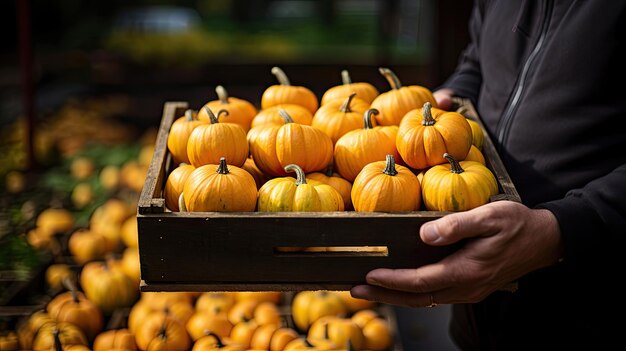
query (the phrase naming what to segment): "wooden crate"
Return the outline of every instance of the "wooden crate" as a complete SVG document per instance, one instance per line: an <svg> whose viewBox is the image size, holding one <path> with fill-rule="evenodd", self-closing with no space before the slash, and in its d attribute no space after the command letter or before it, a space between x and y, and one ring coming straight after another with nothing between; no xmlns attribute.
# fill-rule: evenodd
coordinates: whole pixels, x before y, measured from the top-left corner
<svg viewBox="0 0 626 351"><path fill-rule="evenodd" d="M346 212L316 213L268 213L250 212L228 213L187 213L171 212L164 206L163 189L167 176L174 166L167 148L167 138L173 121L183 115L188 106L187 102L166 102L153 157L138 204L138 226L142 284L141 291L246 291L345 290L364 282L366 273L375 268L405 268L416 267L439 260L457 249L458 245L435 247L422 244L418 234L421 224L444 216L448 212L419 211L404 213L368 213ZM483 150L487 164L498 180L500 191L491 201L506 200L521 201L484 128L485 139ZM281 252L277 247L324 247L329 246L386 246L387 252ZM482 124L469 100L458 100L466 115Z"/></svg>

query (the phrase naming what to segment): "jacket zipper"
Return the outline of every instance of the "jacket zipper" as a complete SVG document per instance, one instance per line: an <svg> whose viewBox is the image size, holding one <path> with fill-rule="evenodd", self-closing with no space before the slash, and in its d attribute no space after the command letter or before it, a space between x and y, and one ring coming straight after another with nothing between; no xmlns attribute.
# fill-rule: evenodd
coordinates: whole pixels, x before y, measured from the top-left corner
<svg viewBox="0 0 626 351"><path fill-rule="evenodd" d="M540 52L543 46L548 30L551 16L551 12L553 3L552 0L546 0L543 13L543 19L539 38L532 51L524 63L522 71L519 76L512 97L509 101L508 105L497 127L498 150L502 151L505 142L508 137L513 117L519 105L524 90L527 77L533 62Z"/></svg>

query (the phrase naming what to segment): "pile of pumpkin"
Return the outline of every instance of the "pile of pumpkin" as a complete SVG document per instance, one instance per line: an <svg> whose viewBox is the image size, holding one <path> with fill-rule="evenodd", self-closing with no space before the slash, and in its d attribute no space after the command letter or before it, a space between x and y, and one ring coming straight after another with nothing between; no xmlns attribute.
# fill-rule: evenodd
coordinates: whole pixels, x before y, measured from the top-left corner
<svg viewBox="0 0 626 351"><path fill-rule="evenodd" d="M388 319L380 315L372 302L351 298L348 292L306 291L297 293L288 306L281 304L286 295L279 292L267 292L143 293L141 298L130 310L124 326L104 330L103 310L79 291L71 279L65 279L64 283L71 291L57 295L48 305L46 311L36 312L21 324L15 333L0 339L1 350L26 349L30 350L73 351L91 350L98 351L122 350L126 351L145 350L191 351L213 350L389 350L393 344L394 336Z"/></svg>
<svg viewBox="0 0 626 351"><path fill-rule="evenodd" d="M281 84L268 87L262 94L260 111L249 101L229 96L221 85L216 88L218 99L207 103L198 111L189 110L173 122L168 137L168 148L177 166L168 176L164 191L166 206L173 211L341 211L345 210L386 212L426 210L435 211L464 211L484 204L499 191L496 179L487 167L481 151L484 136L480 125L457 112L438 109L431 91L421 86L402 86L397 76L390 69L380 68L381 72L391 85L391 91L380 93L372 84L365 82L352 83L346 70L342 72L344 84L328 89L321 98L321 107L316 95L305 86L292 86L281 68L275 67L271 70Z"/></svg>

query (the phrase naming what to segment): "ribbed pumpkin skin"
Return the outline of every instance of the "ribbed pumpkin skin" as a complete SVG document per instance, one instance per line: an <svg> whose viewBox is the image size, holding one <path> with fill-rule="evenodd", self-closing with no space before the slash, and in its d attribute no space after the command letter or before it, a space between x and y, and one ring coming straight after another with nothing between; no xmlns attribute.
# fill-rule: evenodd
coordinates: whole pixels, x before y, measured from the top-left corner
<svg viewBox="0 0 626 351"><path fill-rule="evenodd" d="M391 127L383 127L379 126L371 128L370 126L364 126L364 128L350 131L341 137L334 146L334 160L335 170L344 178L352 182L364 166L372 162L385 160L386 154L392 154L396 158L400 158L397 151L394 139L390 137L396 131L390 130ZM363 117L370 119L372 117Z"/></svg>
<svg viewBox="0 0 626 351"><path fill-rule="evenodd" d="M321 102L321 106L323 106L330 102L334 100L347 98L351 94L354 92L357 93L357 97L369 104L379 95L379 91L371 84L366 82L356 82L332 87L327 90L322 97Z"/></svg>
<svg viewBox="0 0 626 351"><path fill-rule="evenodd" d="M362 128L363 124L363 113L369 108L369 104L356 96L352 98L348 97L342 99L331 101L319 108L313 117L310 125L322 131L331 138L333 145L343 135L352 130Z"/></svg>
<svg viewBox="0 0 626 351"><path fill-rule="evenodd" d="M214 100L207 103L198 111L198 120L210 122L210 117L206 112L205 107L209 108L213 111L225 110L229 113L219 117L219 123L232 123L240 125L246 133L251 127L251 121L257 113L257 109L253 104L246 100L234 97L229 97L227 93L223 87L219 86L216 89L218 96L218 100Z"/></svg>
<svg viewBox="0 0 626 351"><path fill-rule="evenodd" d="M279 113L280 109L285 109L295 123L307 125L311 125L313 117L313 115L309 110L302 106L293 104L281 104L259 111L258 113L253 119L251 125L252 128L263 126L271 126L276 125L280 126L286 123Z"/></svg>
<svg viewBox="0 0 626 351"><path fill-rule="evenodd" d="M464 161L475 161L485 165L486 163L484 156L480 150L474 145L472 145Z"/></svg>
<svg viewBox="0 0 626 351"><path fill-rule="evenodd" d="M218 172L220 164L209 164L195 169L189 176L183 188L183 195L186 209L191 212L209 212L213 211L222 212L246 212L255 210L257 195L257 191L256 184L253 177L246 171L238 167L230 165L226 174Z"/></svg>
<svg viewBox="0 0 626 351"><path fill-rule="evenodd" d="M385 212L393 212L414 211L418 210L421 204L421 187L419 181L409 168L399 165L394 165L395 175L385 173L390 160L374 162L366 165L356 178L353 183L351 194L354 207L356 212L372 212L376 211Z"/></svg>
<svg viewBox="0 0 626 351"><path fill-rule="evenodd" d="M316 95L308 88L301 86L292 86L284 73L277 67L272 68L272 73L276 75L281 85L273 85L269 87L263 92L261 100L261 107L264 109L277 105L284 104L293 104L300 105L308 109L313 115L319 106L319 103Z"/></svg>
<svg viewBox="0 0 626 351"><path fill-rule="evenodd" d="M438 106L430 90L424 87L415 85L411 86L403 87L398 78L394 73L387 69L381 68L380 71L390 84L392 89L379 95L371 104L371 108L377 109L380 113L375 117L379 125L399 125L405 114L411 110L422 107L424 103L429 102L434 106Z"/></svg>
<svg viewBox="0 0 626 351"><path fill-rule="evenodd" d="M241 168L245 170L252 175L255 181L258 190L269 178L256 166L256 165L253 159L249 157Z"/></svg>
<svg viewBox="0 0 626 351"><path fill-rule="evenodd" d="M245 132L243 128L236 124L226 123L214 123L198 126L190 135L187 146L187 153L191 164L196 168L208 164L218 164L221 157L225 157L229 164L239 167L243 165L249 154L249 148Z"/></svg>
<svg viewBox="0 0 626 351"><path fill-rule="evenodd" d="M341 195L344 201L344 210L348 211L353 209L351 199L351 195L352 183L342 177L337 173L332 172L331 174L318 172L314 172L306 175L308 180L314 180L331 186L337 190Z"/></svg>
<svg viewBox="0 0 626 351"><path fill-rule="evenodd" d="M478 150L482 150L483 145L484 141L484 134L478 122L474 121L470 119L466 119L470 125L472 132L472 144L478 148Z"/></svg>
<svg viewBox="0 0 626 351"><path fill-rule="evenodd" d="M258 212L313 212L344 211L343 199L339 192L329 185L316 182L304 183L304 173L299 169L297 178L287 177L274 178L265 183L259 190L258 207Z"/></svg>
<svg viewBox="0 0 626 351"><path fill-rule="evenodd" d="M76 297L75 301L71 292L66 292L58 295L48 303L47 309L51 317L60 322L68 322L80 328L90 341L104 328L104 320L101 310L91 301L87 299L83 293L74 290ZM76 287L71 288L76 289Z"/></svg>
<svg viewBox="0 0 626 351"><path fill-rule="evenodd" d="M178 200L184 188L184 184L188 177L196 168L191 165L187 164L181 164L171 172L166 181L164 189L164 195L166 206L172 211L179 211Z"/></svg>
<svg viewBox="0 0 626 351"><path fill-rule="evenodd" d="M423 125L424 113L428 113L429 106L412 110L407 113L400 124L396 140L397 149L406 164L415 169L422 169L447 162L442 155L448 153L458 160L463 160L467 155L472 144L472 133L471 128L465 117L455 112L449 112L435 108L430 108L430 112L435 123L431 125Z"/></svg>
<svg viewBox="0 0 626 351"><path fill-rule="evenodd" d="M167 142L168 148L176 163L190 163L187 153L187 143L190 135L197 126L209 124L208 122L194 119L190 120L191 115L181 117L174 121L170 129ZM190 111L189 113L195 114Z"/></svg>
<svg viewBox="0 0 626 351"><path fill-rule="evenodd" d="M480 163L473 161L461 161L457 163L463 169L462 173L455 173L451 172L452 165L448 164L444 164L431 167L424 175L422 181L422 196L426 209L430 211L462 211L469 210L487 203L490 197L498 193L498 188L496 180L490 170Z"/></svg>
<svg viewBox="0 0 626 351"><path fill-rule="evenodd" d="M115 349L131 351L137 350L137 348L134 335L127 329L112 329L114 330L109 330L102 333L97 336L94 342L93 351L107 351Z"/></svg>
<svg viewBox="0 0 626 351"><path fill-rule="evenodd" d="M173 318L163 315L157 315L147 318L135 333L136 344L140 350L185 351L191 348L191 341L183 325Z"/></svg>

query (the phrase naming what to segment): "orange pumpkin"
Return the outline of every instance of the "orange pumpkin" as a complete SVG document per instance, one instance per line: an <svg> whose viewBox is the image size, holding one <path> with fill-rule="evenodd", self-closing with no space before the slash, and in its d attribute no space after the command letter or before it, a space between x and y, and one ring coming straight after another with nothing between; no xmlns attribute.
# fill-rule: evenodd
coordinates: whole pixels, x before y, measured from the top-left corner
<svg viewBox="0 0 626 351"><path fill-rule="evenodd" d="M186 351L190 349L191 345L191 341L183 325L175 319L166 315L153 315L140 324L135 334L135 340L137 345L140 350Z"/></svg>
<svg viewBox="0 0 626 351"><path fill-rule="evenodd" d="M136 214L132 216L127 218L123 223L121 227L121 232L120 234L122 241L126 247L134 248L138 248L138 232L137 219Z"/></svg>
<svg viewBox="0 0 626 351"><path fill-rule="evenodd" d="M380 114L376 116L377 122L381 125L399 125L402 119L409 111L423 106L424 102L430 102L433 106L437 106L436 102L430 90L421 86L415 86L403 87L397 76L389 68L380 68L379 71L388 81L392 89L389 91L381 94L371 103L371 107L380 111Z"/></svg>
<svg viewBox="0 0 626 351"><path fill-rule="evenodd" d="M84 346L88 345L88 340L80 328L70 323L64 322L55 322L44 324L37 332L32 343L32 351L46 351L58 349L60 347L65 350L67 346L80 345Z"/></svg>
<svg viewBox="0 0 626 351"><path fill-rule="evenodd" d="M207 124L207 121L201 121L194 118L196 114L192 109L187 109L184 116L183 116L174 121L170 129L167 142L168 148L176 164L181 162L190 163L187 153L187 145L189 137L196 127L202 125Z"/></svg>
<svg viewBox="0 0 626 351"><path fill-rule="evenodd" d="M269 179L256 165L253 159L254 158L249 157L246 161L242 167L242 169L246 170L247 172L251 174L255 181L258 190L266 181L270 180Z"/></svg>
<svg viewBox="0 0 626 351"><path fill-rule="evenodd" d="M341 345L348 346L350 343L355 350L361 350L365 340L361 328L349 318L342 318L334 316L325 316L320 318L312 324L307 334L308 339L327 339L332 341L337 345Z"/></svg>
<svg viewBox="0 0 626 351"><path fill-rule="evenodd" d="M321 131L310 126L294 123L289 114L283 110L279 111L286 123L280 127L276 126L268 127L258 131L253 138L249 138L251 154L256 164L263 173L273 176L283 176L287 174L283 167L296 162L306 173L324 169L332 161L332 140Z"/></svg>
<svg viewBox="0 0 626 351"><path fill-rule="evenodd" d="M93 347L93 351L108 351L113 349L122 351L136 351L137 348L135 340L135 336L127 329L112 329L104 332L100 334L95 338Z"/></svg>
<svg viewBox="0 0 626 351"><path fill-rule="evenodd" d="M139 289L134 280L125 273L121 268L109 265L107 262L90 262L85 265L82 270L80 276L80 284L87 298L100 307L104 314L110 314L115 308L131 306L137 297Z"/></svg>
<svg viewBox="0 0 626 351"><path fill-rule="evenodd" d="M296 294L292 301L292 316L295 326L301 331L306 332L313 323L324 316L342 316L346 315L348 311L340 298L335 294L325 291L301 291Z"/></svg>
<svg viewBox="0 0 626 351"><path fill-rule="evenodd" d="M219 123L232 123L237 124L243 128L246 133L250 129L252 120L257 113L257 109L253 104L246 100L229 96L226 90L223 86L219 85L215 88L219 100L210 101L203 106L198 113L198 120L209 121L212 121L205 108L216 111L223 110L228 112L219 118Z"/></svg>
<svg viewBox="0 0 626 351"><path fill-rule="evenodd" d="M396 139L396 146L405 163L414 169L422 169L447 162L442 155L448 153L458 160L463 160L467 155L472 144L472 130L465 117L460 114L431 107L430 103L425 103L422 108L416 109L408 112L399 127Z"/></svg>
<svg viewBox="0 0 626 351"><path fill-rule="evenodd" d="M166 183L164 189L164 195L166 207L175 212L180 210L178 204L178 200L180 195L183 191L184 185L186 181L189 176L195 169L195 167L186 163L182 163L172 171L167 178Z"/></svg>
<svg viewBox="0 0 626 351"><path fill-rule="evenodd" d="M353 93L343 100L337 100L329 102L319 108L313 117L311 124L314 127L322 131L330 137L334 144L342 136L349 131L362 128L362 117L364 112L369 108L369 104L362 100L355 97L357 93Z"/></svg>
<svg viewBox="0 0 626 351"><path fill-rule="evenodd" d="M482 153L473 143L470 149L470 150L464 160L465 161L473 161L478 162L484 165L486 164L486 161L483 154Z"/></svg>
<svg viewBox="0 0 626 351"><path fill-rule="evenodd" d="M0 350L5 351L3 350L11 351L15 350L19 350L19 344L17 335L13 332L12 331L8 332L3 331L1 332L0 333Z"/></svg>
<svg viewBox="0 0 626 351"><path fill-rule="evenodd" d="M197 311L190 317L185 326L187 332L194 342L206 334L204 332L211 332L223 337L229 336L233 327L233 323L230 322L225 311L215 313L206 311Z"/></svg>
<svg viewBox="0 0 626 351"><path fill-rule="evenodd" d="M230 340L233 344L237 344L247 348L250 346L251 340L254 333L259 325L254 318L249 320L244 320L239 322L234 325L230 333Z"/></svg>
<svg viewBox="0 0 626 351"><path fill-rule="evenodd" d="M343 99L355 93L368 104L371 104L372 102L379 94L378 90L371 84L366 82L359 82L353 83L347 70L342 70L341 73L342 81L342 85L331 87L323 94L321 101L322 106L333 100L339 99Z"/></svg>
<svg viewBox="0 0 626 351"><path fill-rule="evenodd" d="M182 324L185 325L189 319L194 314L194 310L190 301L171 295L172 293L163 292L164 296L157 298L150 298L144 293L139 301L133 305L129 313L128 320L128 328L133 334L137 331L144 320L155 314L168 316L175 319Z"/></svg>
<svg viewBox="0 0 626 351"><path fill-rule="evenodd" d="M264 126L271 126L275 125L280 126L286 123L279 113L280 109L287 111L294 123L306 125L311 125L313 117L313 115L307 108L294 104L282 104L274 106L259 111L252 121L251 128L254 128Z"/></svg>
<svg viewBox="0 0 626 351"><path fill-rule="evenodd" d="M32 349L32 344L35 337L41 328L47 324L56 323L48 313L43 311L36 311L27 318L20 321L17 327L17 334L21 347L28 350Z"/></svg>
<svg viewBox="0 0 626 351"><path fill-rule="evenodd" d="M324 184L330 185L338 191L341 195L344 201L344 210L348 211L353 209L351 195L352 183L342 177L338 173L334 172L333 168L334 167L330 166L326 169L325 173L317 172L310 173L306 175L307 179L318 181Z"/></svg>
<svg viewBox="0 0 626 351"><path fill-rule="evenodd" d="M390 154L394 155L394 160L400 158L396 149L395 139L390 138L396 132L389 127L373 126L372 121L372 117L379 113L374 109L370 109L364 113L363 120L363 128L351 131L342 136L335 145L334 152L334 160L335 170L344 178L352 182L364 166L372 162L385 160L386 155Z"/></svg>
<svg viewBox="0 0 626 351"><path fill-rule="evenodd" d="M232 212L250 212L255 210L257 198L257 191L256 184L253 177L247 171L235 166L227 166L225 158L221 157L219 164L210 164L199 167L190 174L185 184L182 195L186 210L193 212L207 212L211 211Z"/></svg>
<svg viewBox="0 0 626 351"><path fill-rule="evenodd" d="M229 123L218 123L218 117L206 106L205 110L210 117L211 123L198 126L192 132L189 137L187 145L187 153L190 162L195 168L208 164L218 164L221 157L226 158L230 164L240 167L243 165L249 154L248 144L246 136L246 132L240 125ZM229 113L224 110L219 110L218 115Z"/></svg>
<svg viewBox="0 0 626 351"><path fill-rule="evenodd" d="M386 212L414 211L419 209L421 202L421 189L419 181L412 171L406 167L400 165L396 165L392 155L387 155L386 161L379 161L371 163L365 166L356 178L353 184L351 195L353 204L356 212L375 212L377 211Z"/></svg>
<svg viewBox="0 0 626 351"><path fill-rule="evenodd" d="M103 235L86 228L80 228L73 232L68 241L68 248L75 262L82 265L88 262L102 259L112 246Z"/></svg>
<svg viewBox="0 0 626 351"><path fill-rule="evenodd" d="M78 291L74 277L66 277L63 282L70 291L57 295L48 303L47 308L49 315L58 322L66 322L74 324L82 330L90 341L104 328L104 321L102 312L96 304L86 298L84 294Z"/></svg>
<svg viewBox="0 0 626 351"><path fill-rule="evenodd" d="M269 350L271 342L272 337L276 330L278 330L279 326L274 324L268 324L257 327L254 332L250 344L250 348L258 350Z"/></svg>
<svg viewBox="0 0 626 351"><path fill-rule="evenodd" d="M270 346L269 350L274 351L279 351L283 350L288 343L298 338L298 333L294 329L283 327L276 330L273 334L270 341Z"/></svg>
<svg viewBox="0 0 626 351"><path fill-rule="evenodd" d="M288 103L300 105L308 109L313 114L317 109L319 105L317 97L310 89L302 86L292 86L284 71L278 67L273 67L271 71L276 77L280 84L281 85L273 85L267 88L262 94L261 105L263 109L281 104L288 104Z"/></svg>
<svg viewBox="0 0 626 351"><path fill-rule="evenodd" d="M370 320L363 326L361 328L364 338L364 348L368 350L379 351L389 350L393 344L393 336L391 327L388 321L378 317Z"/></svg>
<svg viewBox="0 0 626 351"><path fill-rule="evenodd" d="M69 265L64 263L57 263L49 266L46 270L45 275L45 279L48 286L52 291L60 291L63 287L63 280L67 277L72 277L73 273Z"/></svg>
<svg viewBox="0 0 626 351"><path fill-rule="evenodd" d="M281 320L281 314L277 306L274 302L266 301L261 301L255 308L253 314L253 318L257 323L258 325L273 324L280 324Z"/></svg>
<svg viewBox="0 0 626 351"><path fill-rule="evenodd" d="M235 295L231 292L203 292L198 298L195 303L195 307L197 311L215 311L216 309L220 311L228 311L235 303Z"/></svg>
<svg viewBox="0 0 626 351"><path fill-rule="evenodd" d="M289 164L284 169L289 172L292 171L296 173L296 178L288 177L275 178L267 182L259 189L258 204L258 211L263 212L270 212L291 211L300 212L323 211L343 211L343 199L340 193L329 185L316 182L314 183L307 183L304 171L298 166L294 164Z"/></svg>

